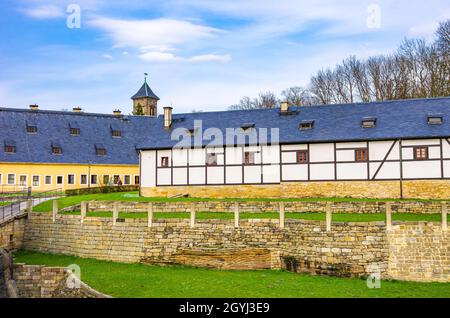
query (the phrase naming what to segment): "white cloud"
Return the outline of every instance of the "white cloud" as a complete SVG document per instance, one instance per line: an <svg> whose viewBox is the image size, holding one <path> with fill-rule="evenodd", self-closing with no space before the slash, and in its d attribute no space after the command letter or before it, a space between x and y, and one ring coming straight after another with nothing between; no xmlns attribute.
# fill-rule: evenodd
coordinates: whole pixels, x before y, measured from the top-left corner
<svg viewBox="0 0 450 318"><path fill-rule="evenodd" d="M203 55L200 55L194 56L188 59L189 61L194 62L227 62L231 60L231 56L228 54L221 55L215 54L207 54Z"/></svg>
<svg viewBox="0 0 450 318"><path fill-rule="evenodd" d="M152 52L148 52L140 54L139 56L142 60L150 62L162 62L175 61L179 59L174 55L175 54L165 52L151 51Z"/></svg>
<svg viewBox="0 0 450 318"><path fill-rule="evenodd" d="M44 6L35 7L31 8L23 9L23 12L27 15L33 18L40 19L45 19L60 18L65 16L65 14L63 8L59 6L53 5L46 5Z"/></svg>
<svg viewBox="0 0 450 318"><path fill-rule="evenodd" d="M113 56L109 54L103 54L102 56L106 59L113 59Z"/></svg>

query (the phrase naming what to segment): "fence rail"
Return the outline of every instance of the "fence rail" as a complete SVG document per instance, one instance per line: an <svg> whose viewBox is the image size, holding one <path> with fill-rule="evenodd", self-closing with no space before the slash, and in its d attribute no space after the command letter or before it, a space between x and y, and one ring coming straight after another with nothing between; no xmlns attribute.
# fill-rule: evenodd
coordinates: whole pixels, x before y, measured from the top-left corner
<svg viewBox="0 0 450 318"><path fill-rule="evenodd" d="M21 214L26 210L29 203L31 200L31 204L34 205L41 203L50 199L64 196L64 191L61 189L57 189L41 192L32 193L31 188L25 188L25 190L12 192L0 192L0 203L8 202L8 204L2 204L0 207L0 223L2 223Z"/></svg>

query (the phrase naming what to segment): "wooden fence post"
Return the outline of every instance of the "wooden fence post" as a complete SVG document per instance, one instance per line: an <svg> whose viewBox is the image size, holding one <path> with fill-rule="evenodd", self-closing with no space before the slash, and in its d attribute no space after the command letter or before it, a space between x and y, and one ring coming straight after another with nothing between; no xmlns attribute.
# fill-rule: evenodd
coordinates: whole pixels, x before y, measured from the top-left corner
<svg viewBox="0 0 450 318"><path fill-rule="evenodd" d="M151 201L148 205L148 227L150 228L152 227L154 215L153 214L153 204Z"/></svg>
<svg viewBox="0 0 450 318"><path fill-rule="evenodd" d="M117 220L119 216L119 202L114 202L113 209L113 226L116 225Z"/></svg>
<svg viewBox="0 0 450 318"><path fill-rule="evenodd" d="M446 232L447 230L448 232L448 222L447 218L448 210L447 202L442 202L441 204L442 222L442 231Z"/></svg>
<svg viewBox="0 0 450 318"><path fill-rule="evenodd" d="M326 208L326 231L329 232L331 231L332 219L332 207L331 202L328 202Z"/></svg>
<svg viewBox="0 0 450 318"><path fill-rule="evenodd" d="M196 208L195 203L192 203L191 205L190 214L191 212L190 217L190 226L191 228L195 227L196 215Z"/></svg>
<svg viewBox="0 0 450 318"><path fill-rule="evenodd" d="M389 231L392 229L392 204L389 202L387 202L385 206L386 210L386 230Z"/></svg>
<svg viewBox="0 0 450 318"><path fill-rule="evenodd" d="M234 207L234 224L235 228L238 228L239 226L239 221L240 217L239 212L239 203L237 202L235 202Z"/></svg>
<svg viewBox="0 0 450 318"><path fill-rule="evenodd" d="M53 200L52 205L52 220L54 224L56 221L57 216L58 212L58 202L55 198L55 200Z"/></svg>
<svg viewBox="0 0 450 318"><path fill-rule="evenodd" d="M87 206L87 202L83 201L81 203L80 214L81 212L81 223L83 224L86 217L88 207Z"/></svg>
<svg viewBox="0 0 450 318"><path fill-rule="evenodd" d="M284 228L285 226L285 204L284 202L280 202L279 207L279 214L280 212L279 219L279 224L280 228Z"/></svg>

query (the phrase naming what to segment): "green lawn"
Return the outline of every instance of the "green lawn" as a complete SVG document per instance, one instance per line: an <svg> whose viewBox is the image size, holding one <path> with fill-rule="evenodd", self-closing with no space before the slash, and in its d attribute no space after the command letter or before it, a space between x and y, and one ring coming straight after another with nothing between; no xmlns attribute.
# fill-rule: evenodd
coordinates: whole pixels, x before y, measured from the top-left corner
<svg viewBox="0 0 450 318"><path fill-rule="evenodd" d="M369 289L364 279L356 279L336 278L267 270L261 271L226 271L175 266L168 266L162 267L139 264L124 264L67 256L46 254L26 251L20 251L15 254L16 261L33 265L66 266L73 264L79 265L81 269L81 279L90 286L113 297L186 298L215 297L238 298L251 298L263 297L274 298L280 297L294 298L315 297L328 298L332 297L359 298L373 298L378 297L389 298L416 298L420 297L433 298L441 297L450 298L450 283L423 283L388 281L381 281L381 289Z"/></svg>
<svg viewBox="0 0 450 318"><path fill-rule="evenodd" d="M380 222L385 221L385 214L341 214L335 213L333 216L333 222ZM392 220L394 221L415 222L413 221L441 222L441 214L409 214L403 213L401 214L392 214ZM196 220L214 219L225 220L234 220L234 213L218 212L196 212ZM319 213L286 213L285 219L325 221L325 213L317 212ZM186 212L173 212L169 213L157 212L154 215L155 219L190 219L190 213ZM240 215L240 219L278 219L280 214L274 213L248 213L242 212ZM144 212L119 212L119 218L147 218L148 214ZM105 217L112 218L112 212L88 212L87 217ZM73 215L80 215L80 211L76 212L65 212L60 214ZM450 215L448 215L448 219L450 222Z"/></svg>
<svg viewBox="0 0 450 318"><path fill-rule="evenodd" d="M10 204L12 202L8 202L0 201L0 206L2 206Z"/></svg>
<svg viewBox="0 0 450 318"><path fill-rule="evenodd" d="M259 202L263 201L280 202L298 201L309 202L325 201L328 202L362 202L367 201L372 202L379 201L383 202L398 201L398 199L366 199L344 198L301 198L285 199L257 198L256 199L250 198L246 199L238 198L217 199L205 198L172 198L172 199L164 197L139 197L137 192L117 192L119 193L95 194L84 195L65 197L58 199L60 208L63 208L80 203L82 201L89 201L93 200L102 201L121 201L128 202L126 201L143 202L187 202L210 201L252 201ZM51 202L45 202L33 208L35 211L42 212L52 211ZM425 200L415 200L409 199L403 201L427 201Z"/></svg>

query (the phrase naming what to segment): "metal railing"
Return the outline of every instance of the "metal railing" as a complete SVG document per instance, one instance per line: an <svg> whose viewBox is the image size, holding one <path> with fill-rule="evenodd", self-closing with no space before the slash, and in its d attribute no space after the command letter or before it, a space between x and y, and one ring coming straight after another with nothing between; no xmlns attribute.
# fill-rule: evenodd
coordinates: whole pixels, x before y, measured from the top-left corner
<svg viewBox="0 0 450 318"><path fill-rule="evenodd" d="M61 189L57 189L41 192L32 193L31 188L26 188L26 191L4 192L0 192L0 223L4 222L21 214L27 209L28 203L31 199L33 205L41 203L48 200L64 196L64 191ZM3 203L8 202L8 205Z"/></svg>

